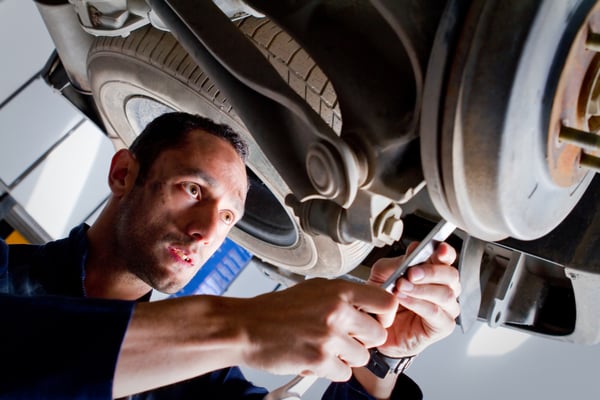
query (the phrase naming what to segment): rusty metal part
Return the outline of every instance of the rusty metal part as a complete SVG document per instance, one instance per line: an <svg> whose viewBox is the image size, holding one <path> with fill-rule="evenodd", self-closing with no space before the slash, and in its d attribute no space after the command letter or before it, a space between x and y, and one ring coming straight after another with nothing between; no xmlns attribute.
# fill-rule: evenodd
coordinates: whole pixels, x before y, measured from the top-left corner
<svg viewBox="0 0 600 400"><path fill-rule="evenodd" d="M579 92L589 65L578 53L585 52L585 33L590 20L596 18L597 2L584 0L568 3L529 0L523 1L476 0L465 6L461 1L450 1L436 40L426 80L421 135L421 160L431 199L444 218L456 223L460 228L481 239L495 241L511 236L525 241L540 238L556 228L575 206L589 185L593 176L590 171L579 167L580 148L572 152L573 145L559 145L567 149L559 159L548 155L549 143L556 146L561 126L584 130L572 117L561 119L557 111L576 113L581 98L594 99ZM593 100L585 100L588 115L593 112ZM581 71L572 72L576 65L583 66Z"/></svg>
<svg viewBox="0 0 600 400"><path fill-rule="evenodd" d="M590 132L583 131L568 127L562 126L559 133L559 140L563 142L569 143L577 146L585 150L596 151L600 150L600 136Z"/></svg>
<svg viewBox="0 0 600 400"><path fill-rule="evenodd" d="M600 172L600 157L595 157L585 153L582 153L579 160L580 166L594 171L596 172Z"/></svg>
<svg viewBox="0 0 600 400"><path fill-rule="evenodd" d="M572 43L564 62L555 94L550 117L548 133L548 167L552 178L556 184L562 187L569 187L581 182L589 171L585 168L581 168L580 158L585 150L597 155L600 150L598 143L591 150L584 142L589 143L591 135L600 143L600 136L596 134L600 127L600 56L598 52L598 36L596 32L600 32L600 2L592 8L586 17Z"/></svg>

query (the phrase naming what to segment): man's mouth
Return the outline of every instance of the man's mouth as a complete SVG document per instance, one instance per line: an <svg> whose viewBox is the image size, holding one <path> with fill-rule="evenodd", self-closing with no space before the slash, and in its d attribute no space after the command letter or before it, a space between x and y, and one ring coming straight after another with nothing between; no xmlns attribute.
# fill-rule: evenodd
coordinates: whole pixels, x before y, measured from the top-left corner
<svg viewBox="0 0 600 400"><path fill-rule="evenodd" d="M176 257L189 264L193 264L192 258L188 256L183 250L177 248L171 247L169 249L171 253L175 255Z"/></svg>

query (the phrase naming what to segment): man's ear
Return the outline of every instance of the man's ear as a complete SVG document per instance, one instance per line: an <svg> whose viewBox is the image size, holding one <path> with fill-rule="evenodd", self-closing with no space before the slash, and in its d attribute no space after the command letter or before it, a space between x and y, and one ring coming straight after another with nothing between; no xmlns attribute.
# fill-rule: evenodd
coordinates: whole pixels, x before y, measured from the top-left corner
<svg viewBox="0 0 600 400"><path fill-rule="evenodd" d="M138 163L133 154L128 149L121 149L113 155L111 162L109 173L109 186L113 194L118 197L127 193L135 183L139 169Z"/></svg>

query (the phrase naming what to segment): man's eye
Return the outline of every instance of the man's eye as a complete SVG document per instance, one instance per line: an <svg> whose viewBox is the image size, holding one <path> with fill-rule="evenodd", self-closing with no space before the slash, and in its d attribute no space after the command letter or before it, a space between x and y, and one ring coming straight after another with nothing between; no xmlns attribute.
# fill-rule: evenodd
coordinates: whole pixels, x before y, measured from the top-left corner
<svg viewBox="0 0 600 400"><path fill-rule="evenodd" d="M201 190L199 186L199 185L196 184L191 182L183 182L182 185L183 189L190 195L195 198L199 198L201 194Z"/></svg>
<svg viewBox="0 0 600 400"><path fill-rule="evenodd" d="M221 219L225 224L230 225L234 223L235 218L232 212L225 210L227 211L222 211L220 214Z"/></svg>

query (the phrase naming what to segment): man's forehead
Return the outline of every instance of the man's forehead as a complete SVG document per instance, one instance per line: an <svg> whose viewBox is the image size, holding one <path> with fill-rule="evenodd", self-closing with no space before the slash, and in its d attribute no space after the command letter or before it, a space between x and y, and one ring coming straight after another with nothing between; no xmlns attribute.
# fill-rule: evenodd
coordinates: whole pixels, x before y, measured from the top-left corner
<svg viewBox="0 0 600 400"><path fill-rule="evenodd" d="M201 142L206 141L219 141L225 143L230 146L233 151L236 151L234 145L226 138L214 133L205 130L200 128L193 128L195 129L188 130L186 134L184 135L183 140L189 142L197 140Z"/></svg>

